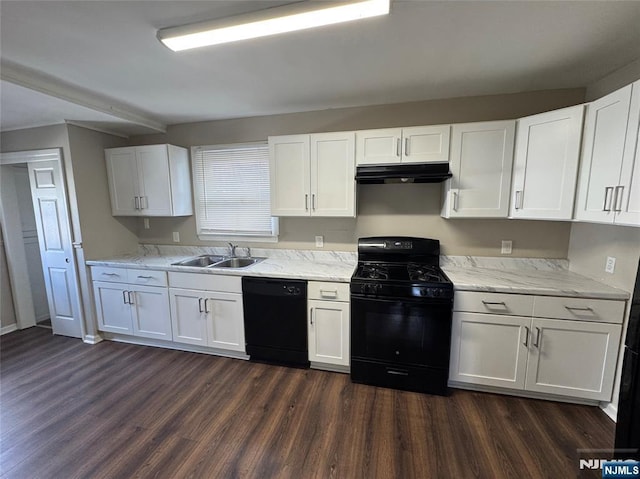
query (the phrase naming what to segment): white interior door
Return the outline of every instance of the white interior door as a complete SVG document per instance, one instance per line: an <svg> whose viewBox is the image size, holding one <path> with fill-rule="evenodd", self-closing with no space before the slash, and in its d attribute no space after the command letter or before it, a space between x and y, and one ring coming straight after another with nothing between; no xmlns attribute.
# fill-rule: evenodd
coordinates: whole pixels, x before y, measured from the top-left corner
<svg viewBox="0 0 640 479"><path fill-rule="evenodd" d="M28 163L31 189L45 282L51 318L53 333L73 337L82 337L82 333L78 308L78 294L77 283L65 189L60 163L56 160Z"/></svg>

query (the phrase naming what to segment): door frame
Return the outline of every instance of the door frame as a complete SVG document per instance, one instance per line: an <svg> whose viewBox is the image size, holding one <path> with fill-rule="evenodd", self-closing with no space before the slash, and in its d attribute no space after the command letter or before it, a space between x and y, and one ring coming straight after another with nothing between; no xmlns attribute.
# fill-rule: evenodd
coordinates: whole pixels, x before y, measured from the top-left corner
<svg viewBox="0 0 640 479"><path fill-rule="evenodd" d="M0 202L0 222L4 239L8 270L15 310L17 329L23 329L35 326L35 314L26 264L26 257L21 235L21 228L20 219L17 207L11 207ZM80 326L81 338L85 338L86 334L78 265L77 252L80 243L74 242L73 238L72 211L69 205L68 186L61 148L46 149L4 153L0 153L0 170L3 166L48 161L56 161L60 167L62 179L65 185L65 199L68 210L67 220L69 225L69 240L73 247L71 256L72 266L75 270L75 281L72 286L76 291L76 309ZM16 201L15 192L9 192L9 201Z"/></svg>

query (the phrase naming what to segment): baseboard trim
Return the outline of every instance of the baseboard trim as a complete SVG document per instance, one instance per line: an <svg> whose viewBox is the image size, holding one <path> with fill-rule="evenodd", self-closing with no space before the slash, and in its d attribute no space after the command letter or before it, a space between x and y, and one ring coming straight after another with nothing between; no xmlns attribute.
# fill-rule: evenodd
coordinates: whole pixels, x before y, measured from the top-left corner
<svg viewBox="0 0 640 479"><path fill-rule="evenodd" d="M324 363L310 361L310 368L315 369L322 370L339 373L343 373L350 374L350 367L341 365L335 365Z"/></svg>
<svg viewBox="0 0 640 479"><path fill-rule="evenodd" d="M98 335L86 335L82 338L84 343L94 345L99 343L103 341L104 339L102 336Z"/></svg>
<svg viewBox="0 0 640 479"><path fill-rule="evenodd" d="M136 337L126 335L122 335L115 333L103 332L103 339L112 341L145 346L150 346L183 351L199 353L227 357L235 359L248 360L250 357L243 352L239 352L199 346L180 343L176 343L172 341L165 341L148 338Z"/></svg>
<svg viewBox="0 0 640 479"><path fill-rule="evenodd" d="M11 333L12 332L18 330L17 323L13 323L13 324L0 328L0 336Z"/></svg>
<svg viewBox="0 0 640 479"><path fill-rule="evenodd" d="M615 422L617 422L617 416L618 412L617 405L616 405L612 403L606 403L606 405L601 404L600 407L603 411L610 418Z"/></svg>
<svg viewBox="0 0 640 479"><path fill-rule="evenodd" d="M594 400L579 398L566 397L548 394L527 391L511 390L503 388L481 385L462 383L449 380L447 385L451 388L463 389L475 391L514 396L534 399L547 400L566 403L579 404L593 406L599 406L600 402L598 400Z"/></svg>

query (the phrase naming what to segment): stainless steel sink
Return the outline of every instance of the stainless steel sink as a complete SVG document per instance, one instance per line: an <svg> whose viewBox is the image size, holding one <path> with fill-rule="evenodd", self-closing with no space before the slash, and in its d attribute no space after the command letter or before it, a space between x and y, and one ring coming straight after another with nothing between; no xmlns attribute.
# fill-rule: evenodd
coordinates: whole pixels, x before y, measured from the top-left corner
<svg viewBox="0 0 640 479"><path fill-rule="evenodd" d="M171 264L177 266L182 266L206 268L225 268L230 269L241 268L245 268L264 260L266 258L238 257L233 257L231 258L219 255L202 255L197 257L191 258Z"/></svg>
<svg viewBox="0 0 640 479"><path fill-rule="evenodd" d="M180 266L203 267L207 267L222 261L226 258L224 256L214 255L202 255L197 257L184 260L179 262L173 263L173 265Z"/></svg>
<svg viewBox="0 0 640 479"><path fill-rule="evenodd" d="M265 258L239 258L229 258L214 264L210 267L215 268L245 268L252 265L257 263L263 260Z"/></svg>

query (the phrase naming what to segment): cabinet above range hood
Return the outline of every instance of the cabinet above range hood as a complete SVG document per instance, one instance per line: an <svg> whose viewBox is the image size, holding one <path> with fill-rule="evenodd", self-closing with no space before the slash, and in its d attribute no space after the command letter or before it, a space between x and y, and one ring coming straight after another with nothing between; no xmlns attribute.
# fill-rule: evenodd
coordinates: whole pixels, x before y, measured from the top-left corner
<svg viewBox="0 0 640 479"><path fill-rule="evenodd" d="M450 178L452 174L449 170L449 163L428 163L424 164L408 164L386 165L379 165L357 166L355 180L360 184L404 183L438 183Z"/></svg>

